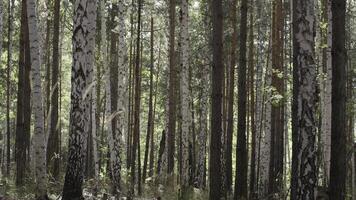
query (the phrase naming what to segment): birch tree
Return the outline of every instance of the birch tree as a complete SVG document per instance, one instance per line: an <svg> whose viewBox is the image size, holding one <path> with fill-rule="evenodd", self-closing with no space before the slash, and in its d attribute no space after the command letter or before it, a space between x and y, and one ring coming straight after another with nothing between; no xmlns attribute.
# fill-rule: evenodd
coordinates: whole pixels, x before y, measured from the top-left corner
<svg viewBox="0 0 356 200"><path fill-rule="evenodd" d="M316 162L317 158L316 145L316 130L317 124L316 115L317 97L316 68L314 58L314 30L315 26L314 15L314 1L310 0L304 1L293 1L293 102L292 133L293 149L291 195L291 200L302 199L314 199L315 195L315 189L317 182L317 171Z"/></svg>
<svg viewBox="0 0 356 200"><path fill-rule="evenodd" d="M27 12L29 33L30 49L31 58L32 90L33 101L34 125L34 134L33 138L34 142L35 160L36 171L35 172L37 195L37 199L47 199L47 190L46 157L46 148L44 128L44 115L42 101L41 70L40 72L41 64L39 38L37 26L36 7L36 1L32 0L27 0Z"/></svg>
<svg viewBox="0 0 356 200"><path fill-rule="evenodd" d="M73 59L71 80L72 84L71 91L70 129L69 140L68 162L63 190L63 200L77 199L82 198L82 189L84 165L84 160L86 156L87 139L89 131L90 117L90 87L91 81L89 77L91 76L93 67L96 24L96 10L97 2L94 0L76 0L74 4L73 33L72 41L73 55Z"/></svg>

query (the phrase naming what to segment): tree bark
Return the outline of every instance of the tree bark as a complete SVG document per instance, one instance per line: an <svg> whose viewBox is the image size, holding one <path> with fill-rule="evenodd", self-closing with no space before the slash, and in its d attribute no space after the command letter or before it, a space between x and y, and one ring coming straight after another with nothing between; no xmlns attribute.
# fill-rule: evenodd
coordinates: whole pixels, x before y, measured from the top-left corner
<svg viewBox="0 0 356 200"><path fill-rule="evenodd" d="M222 195L221 187L222 183L221 173L221 146L222 124L222 83L224 79L224 68L222 55L223 53L223 19L222 0L211 0L212 18L213 32L212 43L213 55L212 78L212 91L211 96L212 100L211 107L211 131L210 148L209 171L209 182L210 184L209 199L212 200L220 199Z"/></svg>
<svg viewBox="0 0 356 200"><path fill-rule="evenodd" d="M153 18L151 15L151 33L150 48L151 46L150 55L150 77L149 102L149 106L148 117L147 126L146 145L145 149L144 162L142 179L143 183L145 182L147 170L149 151L151 149L152 151L153 146L150 147L150 143L153 138L152 125L153 127L153 80L154 58L153 54L154 48L153 49L154 39L154 32L153 28L154 24Z"/></svg>
<svg viewBox="0 0 356 200"><path fill-rule="evenodd" d="M240 49L239 62L238 85L238 124L237 147L236 154L237 158L236 163L236 167L235 190L234 199L247 199L247 158L246 135L246 98L247 100L246 91L246 53L247 23L247 0L242 0L241 5L241 12L240 35Z"/></svg>
<svg viewBox="0 0 356 200"><path fill-rule="evenodd" d="M317 171L316 162L317 158L316 145L316 132L317 124L316 115L317 97L316 68L314 60L314 18L314 1L308 0L303 2L299 1L293 1L293 81L292 134L293 149L292 162L291 200L302 199L314 199L315 195L315 189L317 182Z"/></svg>
<svg viewBox="0 0 356 200"><path fill-rule="evenodd" d="M32 88L34 119L34 134L33 138L34 142L35 160L36 172L35 170L36 190L37 188L36 195L38 199L47 199L47 191L46 158L46 145L44 129L44 116L42 102L41 69L40 71L41 65L39 39L37 27L36 6L36 2L33 0L27 0L27 11L29 36L30 52L31 60Z"/></svg>
<svg viewBox="0 0 356 200"><path fill-rule="evenodd" d="M59 146L58 113L58 101L59 89L58 91L59 85L58 79L59 71L59 42L60 10L60 0L55 0L54 5L54 12L53 35L53 39L52 43L53 47L52 66L52 85L51 104L50 121L51 119L50 125L51 124L48 138L47 159L47 164L50 172L53 176L56 181L59 175L59 165L60 159L58 155L59 153Z"/></svg>
<svg viewBox="0 0 356 200"><path fill-rule="evenodd" d="M96 22L96 10L97 2L94 0L76 0L74 9L73 28L73 35L72 39L73 43L73 55L72 76L71 80L72 84L71 91L70 131L69 140L68 162L63 190L63 200L77 199L82 198L82 191L84 160L86 156L87 138L89 133L90 115L90 78L93 69L94 53L95 40Z"/></svg>
<svg viewBox="0 0 356 200"><path fill-rule="evenodd" d="M133 139L133 143L131 157L131 177L130 194L129 198L133 198L134 192L134 187L136 182L136 178L137 178L138 182L138 191L140 194L141 187L140 182L141 184L141 178L139 173L138 172L138 177L136 177L136 166L135 167L136 159L136 153L138 154L137 159L138 161L140 158L139 154L140 124L140 114L141 90L140 92L141 86L141 80L140 57L140 48L141 41L140 43L141 29L141 18L142 0L138 0L138 9L137 14L138 12L137 31L136 50L135 73L135 96L134 103L135 107L134 112L134 122ZM139 172L140 168L138 165L138 170Z"/></svg>
<svg viewBox="0 0 356 200"><path fill-rule="evenodd" d="M271 129L271 144L269 168L269 175L268 194L278 194L282 192L283 176L283 166L284 144L284 98L283 100L284 92L284 83L282 74L284 70L283 69L283 22L284 24L283 15L283 6L281 0L276 0L273 2L272 31L272 92Z"/></svg>
<svg viewBox="0 0 356 200"><path fill-rule="evenodd" d="M225 154L226 152L225 160L226 158L226 186L227 192L231 192L232 190L232 148L233 132L234 124L233 120L234 104L234 100L235 78L236 57L237 37L237 5L237 0L233 0L232 3L232 7L230 15L231 25L233 30L232 34L231 53L230 63L229 84L229 92L227 122L226 149Z"/></svg>
<svg viewBox="0 0 356 200"><path fill-rule="evenodd" d="M330 178L329 189L330 199L346 199L346 193L345 187L346 183L346 171L347 161L346 154L347 156L346 141L347 136L346 129L346 76L346 63L347 53L345 47L345 41L346 35L345 26L346 0L331 1L332 21L332 43L331 48L332 62L332 96L331 141L331 149Z"/></svg>
<svg viewBox="0 0 356 200"><path fill-rule="evenodd" d="M8 13L9 11L8 20L8 47L6 76L6 133L7 143L10 144L9 140L10 138L11 133L10 120L10 102L11 88L10 82L11 78L12 58L12 45L13 41L12 40L13 22L14 0L9 0L8 3ZM17 161L21 161L20 160L16 160L16 161L17 167L18 165L20 169L16 171L20 173L16 175L16 183L18 183L17 180L22 180L19 182L22 182L24 169L22 169L21 170L21 166L25 166L26 163L18 163ZM2 20L3 14L1 10L0 12L0 31L2 34L3 30L3 18ZM8 176L9 174L9 160L7 160L7 169L5 174ZM0 37L0 56L2 53L2 40ZM22 146L23 150L20 150L26 153L26 151L25 146ZM1 1L0 9L4 9ZM21 154L24 155L25 160L26 158L26 154ZM7 153L9 154L9 149L7 149ZM5 141L5 136L3 140ZM9 145L6 147L10 147Z"/></svg>
<svg viewBox="0 0 356 200"><path fill-rule="evenodd" d="M181 22L180 33L181 46L180 57L180 95L182 123L182 139L181 143L182 147L182 156L181 177L180 181L182 196L183 199L190 198L187 196L189 184L189 175L191 171L191 168L189 160L189 151L191 140L190 132L192 124L191 106L190 105L191 101L191 97L189 85L189 46L188 19L189 21L188 12L188 0L182 0L180 7L181 8L180 13Z"/></svg>
<svg viewBox="0 0 356 200"><path fill-rule="evenodd" d="M255 96L254 89L255 91L254 82L254 75L255 71L254 66L255 65L254 60L254 30L253 5L251 6L250 15L249 40L249 60L248 58L249 67L248 65L250 84L250 102L249 106L250 106L251 128L251 146L250 167L250 180L249 191L250 199L255 199L256 190L256 143L257 139L255 123Z"/></svg>
<svg viewBox="0 0 356 200"><path fill-rule="evenodd" d="M174 168L174 164L175 142L176 117L176 92L177 88L176 84L177 80L177 70L175 64L175 30L176 0L169 0L169 72L169 92L168 103L169 107L168 108L168 119L167 150L167 173L172 175Z"/></svg>

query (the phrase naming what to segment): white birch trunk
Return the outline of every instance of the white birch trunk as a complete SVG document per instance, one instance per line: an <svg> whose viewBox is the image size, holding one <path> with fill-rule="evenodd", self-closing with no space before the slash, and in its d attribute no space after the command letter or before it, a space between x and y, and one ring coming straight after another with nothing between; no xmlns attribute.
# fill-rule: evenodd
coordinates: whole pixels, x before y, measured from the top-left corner
<svg viewBox="0 0 356 200"><path fill-rule="evenodd" d="M86 156L88 134L93 134L89 132L91 111L90 113L92 88L93 84L94 54L95 47L96 19L96 9L97 5L96 0L76 0L74 4L73 33L72 41L73 49L73 59L71 80L72 84L71 91L70 131L69 142L68 162L63 191L63 200L70 199L80 198L82 194L83 171L85 164L84 160Z"/></svg>
<svg viewBox="0 0 356 200"><path fill-rule="evenodd" d="M36 169L35 170L36 190L37 197L44 198L47 194L47 190L46 157L46 148L44 128L44 117L42 101L41 71L40 48L38 31L37 27L36 6L36 0L27 0L27 11L29 34L31 62L32 88L33 105L34 121L34 140L35 162Z"/></svg>
<svg viewBox="0 0 356 200"><path fill-rule="evenodd" d="M181 105L182 127L182 161L181 182L182 188L189 186L189 174L190 170L189 161L189 146L190 136L189 132L192 122L190 108L190 99L191 95L189 89L189 44L188 21L188 4L187 0L181 0L181 27L180 31L181 47L180 57L181 73L180 72L181 78L180 84L181 96Z"/></svg>
<svg viewBox="0 0 356 200"><path fill-rule="evenodd" d="M306 1L298 1L294 3L293 18L294 28L293 26L294 56L294 101L293 138L294 136L293 144L294 163L294 168L292 186L292 199L303 199L307 200L315 198L315 189L317 182L317 170L316 163L317 159L316 138L317 133L316 129L317 125L316 114L317 92L317 83L316 78L317 74L314 57L314 33L315 27L314 4L314 0L308 0Z"/></svg>

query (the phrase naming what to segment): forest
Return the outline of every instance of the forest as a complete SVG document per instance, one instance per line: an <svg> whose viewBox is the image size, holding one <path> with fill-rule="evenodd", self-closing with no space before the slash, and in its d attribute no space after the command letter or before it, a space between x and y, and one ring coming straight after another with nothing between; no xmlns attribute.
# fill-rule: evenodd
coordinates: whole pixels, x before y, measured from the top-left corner
<svg viewBox="0 0 356 200"><path fill-rule="evenodd" d="M356 200L356 0L0 0L0 200L209 200Z"/></svg>

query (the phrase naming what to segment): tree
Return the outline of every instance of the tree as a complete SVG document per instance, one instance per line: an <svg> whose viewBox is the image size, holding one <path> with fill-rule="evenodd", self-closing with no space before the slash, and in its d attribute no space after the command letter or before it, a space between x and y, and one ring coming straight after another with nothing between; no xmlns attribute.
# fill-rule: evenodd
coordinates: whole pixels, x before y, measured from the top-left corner
<svg viewBox="0 0 356 200"><path fill-rule="evenodd" d="M31 60L32 82L32 88L34 120L34 134L33 138L34 142L35 159L35 163L36 169L35 174L37 190L37 199L48 199L47 194L46 159L46 153L45 149L46 145L44 129L44 115L42 101L42 97L41 74L40 70L41 64L40 54L39 37L37 27L36 6L36 2L33 0L28 0L27 3L28 30L29 38Z"/></svg>
<svg viewBox="0 0 356 200"><path fill-rule="evenodd" d="M332 63L332 95L331 140L331 156L329 189L330 199L345 199L346 197L345 189L346 171L346 154L347 156L346 147L346 139L347 137L346 128L346 57L345 41L346 35L345 26L346 0L331 1L332 21L332 43L331 47Z"/></svg>
<svg viewBox="0 0 356 200"><path fill-rule="evenodd" d="M316 129L317 125L316 114L317 97L316 68L314 58L314 2L310 0L305 1L293 1L293 92L292 123L292 140L293 144L292 161L291 200L302 199L314 199L315 195L315 189L317 181L317 171L316 162L317 158L316 145Z"/></svg>
<svg viewBox="0 0 356 200"><path fill-rule="evenodd" d="M172 175L174 168L174 163L175 141L176 117L176 93L177 85L176 87L177 77L177 70L175 64L175 30L176 0L169 0L169 86L168 109L168 121L167 146L167 173Z"/></svg>
<svg viewBox="0 0 356 200"><path fill-rule="evenodd" d="M127 84L128 86L127 73L128 66L127 59L126 34L125 19L126 10L126 6L123 0L118 0L118 29L119 27L118 34L118 66L119 64L118 71L118 78L117 111L118 111L117 116L117 121L115 138L119 143L119 155L123 150L123 143L122 139L123 135L127 135L128 119L127 110L128 106L127 99L128 98L127 93ZM121 171L122 161L120 154L119 164L118 162Z"/></svg>
<svg viewBox="0 0 356 200"><path fill-rule="evenodd" d="M82 198L82 189L84 166L84 160L86 152L87 141L86 139L89 131L90 117L90 83L88 79L93 68L93 63L96 23L96 0L76 0L74 9L73 28L73 53L71 98L70 125L68 162L63 189L63 199L66 200Z"/></svg>
<svg viewBox="0 0 356 200"><path fill-rule="evenodd" d="M182 125L182 139L181 143L182 147L182 155L181 178L180 182L182 190L182 198L189 198L186 193L188 193L189 181L189 173L191 172L191 168L189 160L189 150L191 142L190 129L191 131L192 121L190 109L191 97L189 85L189 44L188 21L188 0L182 0L181 2L180 19L181 23L180 32L181 47L180 56L180 65L181 69L180 74L180 88Z"/></svg>
<svg viewBox="0 0 356 200"><path fill-rule="evenodd" d="M284 88L284 81L282 76L284 64L283 59L283 30L284 32L283 25L284 21L283 14L283 5L281 0L275 0L273 3L272 26L272 87L273 91L272 96L271 125L271 142L269 176L268 193L271 194L279 193L282 191L283 175L283 166L284 144L284 102L283 98Z"/></svg>
<svg viewBox="0 0 356 200"><path fill-rule="evenodd" d="M327 30L322 30L322 40L325 45L326 42L327 47L323 49L322 56L323 56L322 60L323 72L325 79L326 80L322 80L321 89L322 89L321 94L321 140L322 148L323 172L324 176L323 185L327 186L330 179L330 156L331 134L331 129L332 95L332 57L331 53L332 35L332 25L331 0L322 0L322 19L323 23L327 24Z"/></svg>
<svg viewBox="0 0 356 200"><path fill-rule="evenodd" d="M119 137L114 137L112 127L112 118L113 112L112 114L111 99L111 82L110 78L111 66L107 66L106 61L107 56L106 43L106 21L105 14L106 14L104 9L105 5L104 1L101 1L101 15L102 13L101 20L102 24L101 31L102 43L101 52L101 56L103 60L103 65L106 69L105 78L106 76L105 87L105 122L106 126L107 140L109 144L110 172L114 193L116 196L120 196L122 192L121 181L121 167L120 162L121 164L120 149L120 142ZM113 44L113 39L111 36L111 44ZM113 23L113 19L112 20Z"/></svg>
<svg viewBox="0 0 356 200"><path fill-rule="evenodd" d="M256 181L256 151L256 141L257 139L255 123L255 108L254 77L255 72L254 65L255 64L254 59L254 20L253 5L251 1L250 21L249 30L249 55L248 62L249 66L248 67L250 90L250 102L249 106L250 106L251 128L251 143L250 170L250 178L249 193L250 199L255 199L256 189L255 191Z"/></svg>
<svg viewBox="0 0 356 200"><path fill-rule="evenodd" d="M135 107L134 112L134 122L133 139L133 143L131 157L131 181L130 194L130 198L133 198L134 192L134 188L136 180L136 152L138 155L137 154L138 165L138 178L137 176L138 184L138 191L139 195L141 192L141 188L140 165L139 167L140 161L139 150L140 142L139 138L140 132L140 113L141 91L141 80L140 57L140 48L141 22L141 18L142 0L138 0L138 9L137 14L138 12L137 31L136 49L135 72L135 96L134 103Z"/></svg>
<svg viewBox="0 0 356 200"><path fill-rule="evenodd" d="M234 104L234 100L235 78L236 57L237 37L237 11L236 13L237 7L236 5L237 1L233 0L231 5L232 7L230 15L230 19L232 28L233 29L231 47L230 69L229 80L229 92L227 121L226 150L226 157L225 155L226 163L226 188L228 192L231 192L232 188L232 150L233 132L234 124L233 120Z"/></svg>
<svg viewBox="0 0 356 200"><path fill-rule="evenodd" d="M211 107L211 129L209 169L209 182L210 186L209 197L210 200L220 199L222 195L221 186L222 182L221 175L221 145L222 123L222 82L224 79L224 67L222 58L223 48L223 21L222 0L213 0L211 1L213 33L212 42L213 55L212 78L212 91L211 96L212 100Z"/></svg>
<svg viewBox="0 0 356 200"><path fill-rule="evenodd" d="M11 76L12 58L12 45L13 41L12 40L13 22L14 0L9 0L8 3L8 10L9 14L8 21L8 58L6 74L6 89L6 105L6 131L8 147L7 152L9 156L10 150L10 137L11 133L10 128L10 96L11 92L10 83ZM16 176L16 180L22 180L23 174L23 168L22 171ZM2 32L2 20L2 11L0 11L0 32ZM9 160L8 158L7 166L6 175L9 175ZM0 37L0 55L1 57L2 49L2 40ZM15 163L20 166L24 166L25 163L19 163ZM2 9L2 0L0 3L0 9ZM25 159L27 154L23 154L21 155L25 155L24 157ZM26 152L25 147L23 153L26 153ZM16 183L20 183L18 182L16 181Z"/></svg>
<svg viewBox="0 0 356 200"><path fill-rule="evenodd" d="M240 35L240 49L239 62L238 85L238 127L237 144L236 157L237 155L236 163L236 167L235 190L234 199L247 199L247 158L246 135L246 101L247 97L246 86L246 52L247 46L246 42L247 36L247 0L241 0L241 12Z"/></svg>
<svg viewBox="0 0 356 200"><path fill-rule="evenodd" d="M30 139L31 105L31 95L30 74L31 66L30 55L28 22L26 1L24 0L22 2L21 15L21 32L20 36L19 45L21 50L19 56L18 90L17 99L18 99L17 104L16 127L15 150L16 154L15 154L17 173L16 181L17 185L21 185L23 182L24 174L30 155L29 149L30 147ZM7 139L7 167L11 166L10 165L10 132L8 132Z"/></svg>
<svg viewBox="0 0 356 200"><path fill-rule="evenodd" d="M146 145L144 159L143 173L142 178L143 182L145 182L147 170L147 165L148 161L149 151L151 149L152 152L153 148L153 144L150 148L150 144L153 140L153 129L152 127L154 122L153 119L153 83L154 55L153 49L154 40L153 17L151 17L151 36L150 45L151 49L150 58L151 63L150 66L150 81L149 86L150 84L149 95L149 107L147 125ZM149 163L153 163L153 160L152 162Z"/></svg>
<svg viewBox="0 0 356 200"><path fill-rule="evenodd" d="M60 17L60 0L54 0L54 12L53 35L53 39L52 43L53 47L52 66L52 87L50 121L51 119L50 125L51 124L48 138L47 159L47 164L50 172L53 176L56 181L59 175L59 164L60 160L58 155L59 153L59 146L58 111L59 84L58 80L59 68L59 39Z"/></svg>

